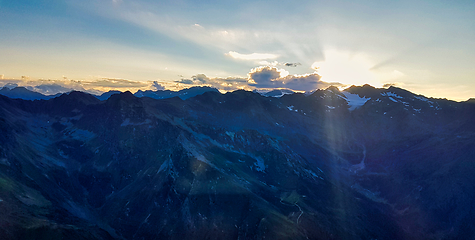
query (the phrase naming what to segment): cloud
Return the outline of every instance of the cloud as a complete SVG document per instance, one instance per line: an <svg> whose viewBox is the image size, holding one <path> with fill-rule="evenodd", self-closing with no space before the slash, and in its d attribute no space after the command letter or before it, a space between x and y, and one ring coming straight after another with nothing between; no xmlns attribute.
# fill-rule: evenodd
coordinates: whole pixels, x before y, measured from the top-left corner
<svg viewBox="0 0 475 240"><path fill-rule="evenodd" d="M274 61L270 62L265 60L261 61L258 61L257 63L262 66L268 66L275 67L279 66L284 67L296 67L301 65L301 63L296 62L298 63L282 62Z"/></svg>
<svg viewBox="0 0 475 240"><path fill-rule="evenodd" d="M74 90L78 91L82 91L92 93L97 92L93 90L86 90L80 81L68 80L44 80L46 79L31 80L28 78L22 78L20 79L8 79L0 80L0 86L6 87L11 89L17 87L24 87L32 91L38 92L47 95L54 95L58 93L62 93L69 92Z"/></svg>
<svg viewBox="0 0 475 240"><path fill-rule="evenodd" d="M199 81L197 82L205 83L209 81L210 79L204 74L198 74L192 77L194 81Z"/></svg>
<svg viewBox="0 0 475 240"><path fill-rule="evenodd" d="M325 88L331 85L342 85L338 83L329 83L322 81L321 80L321 76L316 73L310 73L312 74L300 75L295 75L289 76L284 79L283 80L284 85L281 87L285 87L293 90L304 91L312 91L318 89Z"/></svg>
<svg viewBox="0 0 475 240"><path fill-rule="evenodd" d="M249 85L248 79L247 78L237 77L229 77L225 78L209 78L209 80L207 83L207 85L221 90L230 91L241 89L251 90L251 87Z"/></svg>
<svg viewBox="0 0 475 240"><path fill-rule="evenodd" d="M161 90L165 90L165 87L157 82L158 81L153 81L152 84L152 88L156 88L154 90L156 91Z"/></svg>
<svg viewBox="0 0 475 240"><path fill-rule="evenodd" d="M0 85L12 87L17 86L24 86L31 90L48 95L67 92L74 90L88 92L94 94L100 94L109 90L129 91L134 92L140 90L178 90L195 86L204 86L213 87L222 91L232 91L240 89L250 90L259 89L285 88L297 91L312 91L316 89L327 87L331 85L340 86L343 84L337 83L329 83L321 80L321 76L317 72L301 75L290 75L288 71L272 66L260 66L250 70L246 77L237 76L223 77L210 77L202 73L194 75L189 78L183 78L175 81L171 80L139 81L117 78L110 78L100 77L95 79L85 80L74 80L65 78L58 80L46 80L42 79L36 80L31 80L27 78L18 79L0 80Z"/></svg>
<svg viewBox="0 0 475 240"><path fill-rule="evenodd" d="M4 87L8 87L10 88L12 86L21 86L22 81L17 79L0 79L0 86Z"/></svg>
<svg viewBox="0 0 475 240"><path fill-rule="evenodd" d="M2 75L4 74L0 75L0 79L4 79L4 75Z"/></svg>
<svg viewBox="0 0 475 240"><path fill-rule="evenodd" d="M211 79L204 74L198 74L193 76L192 75L191 79L182 79L174 82L177 82L175 83L187 84L191 84L198 85L207 84L210 80Z"/></svg>
<svg viewBox="0 0 475 240"><path fill-rule="evenodd" d="M275 59L279 57L279 55L267 53L259 53L243 54L233 51L231 51L225 54L225 55L229 56L235 59L244 60L260 60Z"/></svg>
<svg viewBox="0 0 475 240"><path fill-rule="evenodd" d="M112 8L108 8L106 4L99 2L89 6L84 3L84 7L89 9L99 15L120 20L175 39L184 39L199 45L221 49L221 50L233 48L240 45L245 42L250 40L253 35L249 30L233 29L225 27L205 26L199 24L191 21L185 17L177 17L167 12L162 12L160 6L152 7L148 4L144 4L139 1L121 1L122 4L112 4L118 7Z"/></svg>
<svg viewBox="0 0 475 240"><path fill-rule="evenodd" d="M286 70L271 66L261 66L253 69L249 72L247 78L239 77L229 77L225 78L215 77L209 77L204 74L198 74L193 76L189 79L182 79L174 82L176 83L183 84L190 86L208 86L216 88L220 90L231 91L239 89L251 90L256 89L261 89L284 88L296 91L311 91L322 88L325 88L332 85L337 86L344 86L340 83L330 83L322 81L320 76L317 72L301 75L290 75Z"/></svg>
<svg viewBox="0 0 475 240"><path fill-rule="evenodd" d="M114 88L118 89L123 88L137 88L148 87L150 83L149 82L137 81L129 80L125 79L111 78L103 78L99 80L87 81L82 81L82 85L89 87L95 87Z"/></svg>
<svg viewBox="0 0 475 240"><path fill-rule="evenodd" d="M257 84L261 84L265 85L274 82L278 79L282 77L282 71L274 67L264 66L266 67L259 67L251 70L250 74L249 72L249 76L250 80L252 80Z"/></svg>
<svg viewBox="0 0 475 240"><path fill-rule="evenodd" d="M18 87L18 84L14 83L7 83L2 87L5 87L11 89Z"/></svg>
<svg viewBox="0 0 475 240"><path fill-rule="evenodd" d="M302 65L299 63L284 63L283 65L287 67L296 67Z"/></svg>
<svg viewBox="0 0 475 240"><path fill-rule="evenodd" d="M228 77L224 78L220 77L208 77L203 74L202 73L200 79L195 76L192 77L194 85L205 86L213 87L220 90L228 91L232 91L240 89L252 90L252 87L250 87L248 78L238 77Z"/></svg>
<svg viewBox="0 0 475 240"><path fill-rule="evenodd" d="M21 87L25 87L30 90L41 93L45 95L54 95L59 93L63 93L73 91L79 91L90 92L85 89L80 81L61 79L62 80L40 79L31 79L28 77L23 77L20 79L7 80L10 82Z"/></svg>
<svg viewBox="0 0 475 240"><path fill-rule="evenodd" d="M383 88L388 88L392 86L395 87L401 87L405 84L398 82L394 82L390 83L387 83L383 84Z"/></svg>
<svg viewBox="0 0 475 240"><path fill-rule="evenodd" d="M174 82L178 83L185 84L189 85L194 84L193 80L187 79L182 79Z"/></svg>
<svg viewBox="0 0 475 240"><path fill-rule="evenodd" d="M215 88L221 90L227 91L231 91L241 89L253 90L248 84L248 78L236 77L229 77L225 78L217 77L209 77L204 74L197 74L188 79L183 78L182 80L174 81L175 83L189 85L186 87L193 86L206 86Z"/></svg>
<svg viewBox="0 0 475 240"><path fill-rule="evenodd" d="M259 61L258 64L262 66L270 66L275 67L281 65L283 65L277 61L270 62L268 61Z"/></svg>
<svg viewBox="0 0 475 240"><path fill-rule="evenodd" d="M100 94L107 91L114 90L126 91L128 90L133 92L140 89L144 90L155 89L164 89L165 87L161 86L162 84L149 81L139 81L111 78L101 78L89 80L71 80L63 78L61 79L36 79L22 78L20 79L12 79L0 80L0 86L4 85L8 87L13 86L18 86L25 87L30 90L47 95L51 95L73 91L81 91L93 94Z"/></svg>
<svg viewBox="0 0 475 240"><path fill-rule="evenodd" d="M251 70L249 74L249 85L258 88L286 88L299 91L311 91L319 88L323 88L332 85L339 85L339 83L332 83L332 84L322 81L321 80L321 76L316 72L308 74L302 75L289 75L287 71L273 67L266 66L264 67L259 67Z"/></svg>
<svg viewBox="0 0 475 240"><path fill-rule="evenodd" d="M180 45L185 40L203 48L229 55L230 59L247 61L272 60L282 56L291 57L305 66L322 57L321 46L313 31L302 31L302 22L296 18L292 21L278 21L267 24L252 24L248 26L240 21L243 15L248 19L261 16L261 12L249 12L246 4L246 10L239 14L239 21L230 21L229 17L236 15L226 13L222 11L216 11L208 9L201 9L206 12L211 10L210 14L199 14L194 11L188 12L190 6L195 4L190 2L184 3L151 3L154 1L122 1L122 4L113 4L109 1L86 0L74 4L80 6L85 10L102 17L122 21L139 27L159 35L178 40L176 44ZM207 21L208 18L217 14L224 21L213 22ZM306 29L315 29L316 25L312 22L305 21ZM175 46L177 51L185 51L188 47ZM266 6L266 8L276 8L277 6ZM277 15L271 14L275 18L280 19ZM233 13L240 10L232 9ZM300 27L294 27L297 22ZM180 10L175 12L170 9ZM235 71L230 74L237 74Z"/></svg>
<svg viewBox="0 0 475 240"><path fill-rule="evenodd" d="M53 95L58 93L62 93L69 92L74 90L79 91L84 91L86 90L82 87L78 86L72 88L59 85L60 84L43 84L39 85L32 87L32 90L47 95Z"/></svg>

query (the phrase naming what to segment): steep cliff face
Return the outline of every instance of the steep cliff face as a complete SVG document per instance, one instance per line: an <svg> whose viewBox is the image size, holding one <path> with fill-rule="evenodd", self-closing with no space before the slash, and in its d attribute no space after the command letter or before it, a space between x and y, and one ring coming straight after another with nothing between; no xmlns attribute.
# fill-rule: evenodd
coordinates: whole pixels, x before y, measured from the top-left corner
<svg viewBox="0 0 475 240"><path fill-rule="evenodd" d="M113 95L103 101L84 93L74 92L49 100L34 101L14 100L0 95L0 208L2 212L0 230L7 239L31 239L36 236L52 239L61 237L83 239L263 239L416 239L427 238L448 239L473 236L474 185L475 130L472 125L475 109L471 102L458 103L445 100L429 99L398 88L380 89L364 86L351 88L341 93L336 87L317 91L311 95L287 94L279 98L262 96L257 93L240 91L224 94L212 91L184 100L177 97L164 99L139 98L127 92Z"/></svg>

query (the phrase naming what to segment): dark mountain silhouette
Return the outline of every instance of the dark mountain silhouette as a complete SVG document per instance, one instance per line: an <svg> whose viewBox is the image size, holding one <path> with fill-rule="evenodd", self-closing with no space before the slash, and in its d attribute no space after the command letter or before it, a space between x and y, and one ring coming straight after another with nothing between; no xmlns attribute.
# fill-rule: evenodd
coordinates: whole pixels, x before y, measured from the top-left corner
<svg viewBox="0 0 475 240"><path fill-rule="evenodd" d="M97 96L98 99L102 101L105 100L106 100L111 96L115 94L120 94L121 92L122 91L114 90L113 91L109 91L104 93L99 96Z"/></svg>
<svg viewBox="0 0 475 240"><path fill-rule="evenodd" d="M306 239L469 239L475 237L475 162L475 106L472 101L460 102L429 98L398 88L379 89L366 85L351 87L342 92L333 87L307 95L298 93L269 97L243 90L222 94L214 90L195 89L187 94L153 99L165 92L117 93L104 96L103 101L88 93L72 92L50 100L27 101L0 96L0 234L3 239Z"/></svg>
<svg viewBox="0 0 475 240"><path fill-rule="evenodd" d="M261 95L268 97L282 97L282 96L287 94L291 94L295 93L291 90L285 89L277 89L267 92L266 92Z"/></svg>
<svg viewBox="0 0 475 240"><path fill-rule="evenodd" d="M192 88L185 89L178 91L163 90L159 90L155 91L149 90L144 91L140 90L134 94L135 96L140 97L149 97L155 99L163 99L167 98L178 97L184 100L195 96L200 95L206 92L219 92L217 89L209 87L190 87Z"/></svg>

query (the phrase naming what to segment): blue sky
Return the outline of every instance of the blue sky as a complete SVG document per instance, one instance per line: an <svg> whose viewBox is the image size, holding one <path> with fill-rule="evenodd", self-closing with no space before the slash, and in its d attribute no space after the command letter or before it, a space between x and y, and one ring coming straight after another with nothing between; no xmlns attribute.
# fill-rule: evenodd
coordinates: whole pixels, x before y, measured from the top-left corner
<svg viewBox="0 0 475 240"><path fill-rule="evenodd" d="M0 77L4 79L0 84L15 81L21 85L55 84L101 90L130 88L132 90L152 88L154 82L171 89L195 85L209 85L225 90L281 87L305 91L334 84L339 86L369 84L379 87L391 84L428 96L464 100L475 96L475 1L219 1L201 1L91 0L42 0L30 1L18 0L12 1L0 0Z"/></svg>

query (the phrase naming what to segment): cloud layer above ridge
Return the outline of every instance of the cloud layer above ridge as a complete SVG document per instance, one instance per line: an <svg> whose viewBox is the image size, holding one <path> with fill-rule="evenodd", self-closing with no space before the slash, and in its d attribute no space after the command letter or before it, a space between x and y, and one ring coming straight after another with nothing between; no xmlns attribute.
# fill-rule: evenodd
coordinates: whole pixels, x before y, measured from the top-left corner
<svg viewBox="0 0 475 240"><path fill-rule="evenodd" d="M290 89L296 91L311 91L322 88L325 88L331 85L342 86L342 83L330 83L322 81L320 75L316 72L300 75L291 75L286 70L271 66L261 66L253 69L249 72L247 78L240 77L216 78L211 78L203 74L198 74L188 79L182 79L175 82L177 83L191 85L206 85L214 87L218 89L227 91L239 89L245 89L249 90L256 89L268 89L281 88Z"/></svg>
<svg viewBox="0 0 475 240"><path fill-rule="evenodd" d="M48 95L67 92L72 90L85 91L93 93L98 93L113 90L125 91L152 90L178 90L195 86L206 86L213 87L222 91L232 91L240 89L250 90L259 89L268 89L283 88L298 91L311 91L333 85L340 86L340 83L330 83L322 81L320 75L316 72L300 75L291 75L288 71L272 66L260 66L250 70L246 77L210 77L202 73L191 76L191 77L173 81L139 81L123 79L107 78L100 78L93 80L81 80L83 81L65 79L57 80L53 80L9 79L0 79L0 87L20 86L26 87L32 90Z"/></svg>

